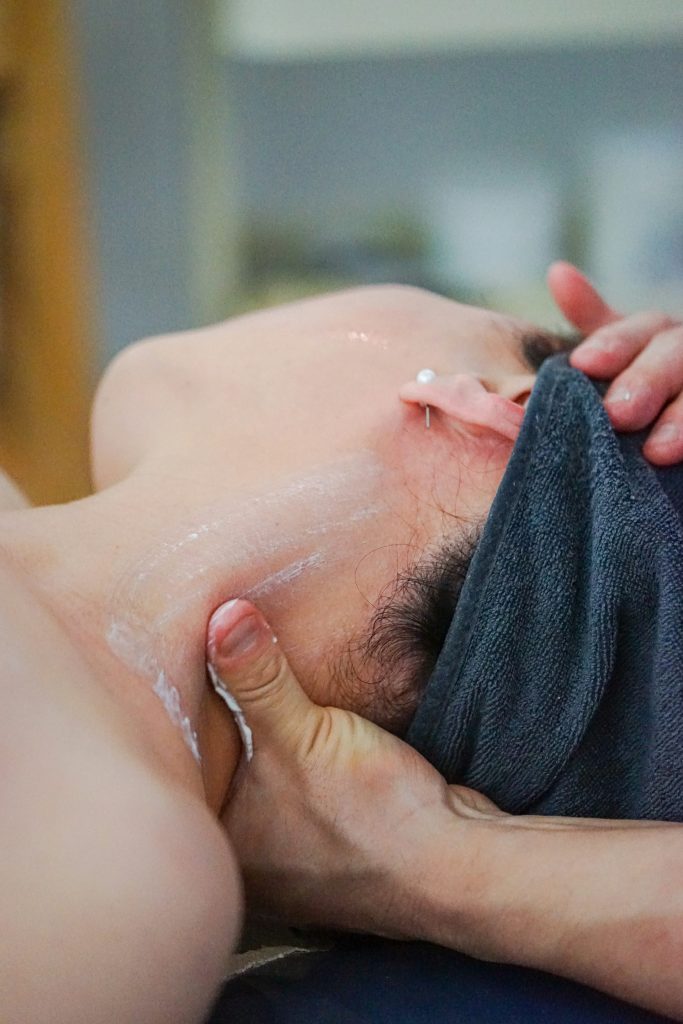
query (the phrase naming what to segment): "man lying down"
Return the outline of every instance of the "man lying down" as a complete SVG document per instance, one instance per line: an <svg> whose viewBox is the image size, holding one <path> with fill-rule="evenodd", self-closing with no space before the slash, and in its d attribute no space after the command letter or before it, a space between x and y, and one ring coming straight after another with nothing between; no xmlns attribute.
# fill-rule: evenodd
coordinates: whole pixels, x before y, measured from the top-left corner
<svg viewBox="0 0 683 1024"><path fill-rule="evenodd" d="M1 516L0 627L6 659L0 764L7 800L0 804L3 855L0 991L8 1020L91 1020L199 1022L217 993L239 928L242 901L293 922L427 939L479 956L551 970L683 1019L683 859L677 658L678 470L657 472L613 432L593 384L564 360L542 361L566 345L526 324L414 290L372 288L319 299L135 347L116 361L100 388L93 421L94 496L62 507L9 511ZM572 353L572 365L613 381L606 398L612 425L632 430L657 422L643 449L650 463L669 467L683 458L681 327L658 313L620 320L572 267L557 265L550 286L565 315L594 343Z"/></svg>
<svg viewBox="0 0 683 1024"><path fill-rule="evenodd" d="M488 515L455 522L447 541L404 574L377 602L368 631L335 655L343 682L359 678L358 661L382 666L372 691L383 699L365 710L399 732L441 772L437 775L407 747L357 719L307 701L263 618L248 602L236 601L219 608L209 624L210 671L218 688L237 698L249 730L248 751L222 814L243 867L249 905L288 920L435 941L483 958L534 966L581 981L683 1020L683 830L673 822L683 822L682 541L683 335L679 326L655 313L620 321L574 270L555 265L550 286L568 318L590 335L587 342L527 334L523 357L539 372L531 394L515 396L527 410ZM429 404L431 425L452 414L461 423L475 404L459 380L406 384L400 395L420 419ZM572 363L614 384L595 383L568 362ZM659 417L648 438L643 428Z"/></svg>

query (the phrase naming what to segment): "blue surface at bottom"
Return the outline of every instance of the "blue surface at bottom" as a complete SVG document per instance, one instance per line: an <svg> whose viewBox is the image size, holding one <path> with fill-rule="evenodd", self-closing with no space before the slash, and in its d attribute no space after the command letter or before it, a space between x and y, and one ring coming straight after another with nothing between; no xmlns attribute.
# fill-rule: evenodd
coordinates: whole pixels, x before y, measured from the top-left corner
<svg viewBox="0 0 683 1024"><path fill-rule="evenodd" d="M482 962L431 944L351 937L337 940L332 950L298 955L259 968L226 984L206 1024L380 1024L450 1024L506 1024L517 1021L527 1024L647 1024L669 1020L616 1000L588 988L544 973L510 966Z"/></svg>

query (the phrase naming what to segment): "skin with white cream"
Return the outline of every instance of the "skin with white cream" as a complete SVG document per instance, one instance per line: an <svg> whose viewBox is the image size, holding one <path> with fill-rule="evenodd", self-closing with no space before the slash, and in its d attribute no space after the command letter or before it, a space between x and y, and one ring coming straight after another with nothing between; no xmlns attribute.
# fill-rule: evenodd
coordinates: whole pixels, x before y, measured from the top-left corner
<svg viewBox="0 0 683 1024"><path fill-rule="evenodd" d="M313 573L341 571L357 524L380 513L382 505L375 497L382 474L381 466L367 453L337 461L331 468L289 481L277 490L246 498L237 509L226 510L224 503L203 509L204 519L189 530L173 534L155 543L153 550L141 560L135 570L120 581L112 603L111 619L106 636L112 652L134 671L148 678L174 726L179 729L195 760L202 762L195 723L185 709L178 688L162 666L170 664L167 647L191 607L204 604L214 589L216 578L234 579L265 556L274 568L237 595L276 606L291 600L298 587L307 585ZM293 515L293 505L311 509L306 526L296 535L276 531L271 525L272 516L282 519ZM159 594L175 595L165 602L154 617L149 610L158 606ZM222 688L220 695L235 713ZM227 549L225 537L236 538Z"/></svg>
<svg viewBox="0 0 683 1024"><path fill-rule="evenodd" d="M364 670L355 693L342 693L335 672L339 656L366 627L383 591L431 546L487 512L513 444L495 428L502 409L515 411L515 398L533 382L519 350L520 323L413 289L378 287L329 296L133 346L114 361L100 388L93 415L93 475L98 494L71 505L19 513L5 521L4 544L80 651L85 651L100 686L118 708L134 743L158 773L219 809L241 752L232 713L206 677L206 624L216 607L239 595L253 597L267 616L308 693L321 704L340 704L373 715L373 669ZM399 397L423 366L433 368L438 378L415 399ZM426 431L423 404L431 406L431 429ZM455 394L455 410L445 399ZM455 384L440 385L451 374Z"/></svg>

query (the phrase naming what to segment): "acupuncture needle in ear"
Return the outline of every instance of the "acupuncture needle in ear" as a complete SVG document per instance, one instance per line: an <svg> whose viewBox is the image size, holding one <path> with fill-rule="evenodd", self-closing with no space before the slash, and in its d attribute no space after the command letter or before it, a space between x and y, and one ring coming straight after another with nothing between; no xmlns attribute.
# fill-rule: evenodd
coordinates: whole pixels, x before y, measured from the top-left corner
<svg viewBox="0 0 683 1024"><path fill-rule="evenodd" d="M416 382L422 384L426 384L430 383L436 379L436 374L433 370L426 368L419 371L416 377ZM430 406L426 403L423 407L425 408L425 423L426 429L430 429Z"/></svg>

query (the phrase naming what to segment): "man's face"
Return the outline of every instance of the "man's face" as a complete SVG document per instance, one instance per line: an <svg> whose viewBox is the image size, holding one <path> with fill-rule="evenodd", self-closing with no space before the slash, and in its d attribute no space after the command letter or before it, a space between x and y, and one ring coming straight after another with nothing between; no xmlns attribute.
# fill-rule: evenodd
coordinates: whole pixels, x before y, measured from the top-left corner
<svg viewBox="0 0 683 1024"><path fill-rule="evenodd" d="M271 620L304 684L316 698L334 702L329 658L362 629L397 577L446 537L485 517L513 446L513 438L459 421L458 412L432 410L430 430L420 405L400 402L399 391L423 368L473 381L488 394L502 394L519 405L528 394L534 379L521 353L520 338L530 325L413 289L391 286L366 288L302 302L135 346L120 357L106 375L95 410L93 441L94 475L100 489L133 473L152 484L159 524L126 599L157 620L159 630L171 630L191 608L242 594L251 597Z"/></svg>

